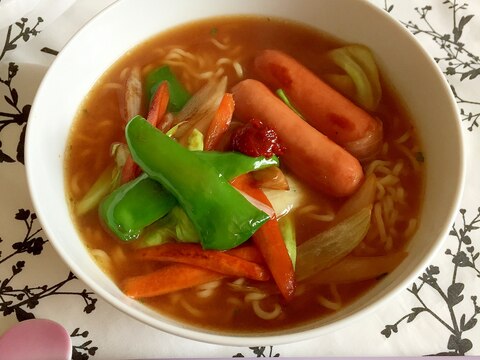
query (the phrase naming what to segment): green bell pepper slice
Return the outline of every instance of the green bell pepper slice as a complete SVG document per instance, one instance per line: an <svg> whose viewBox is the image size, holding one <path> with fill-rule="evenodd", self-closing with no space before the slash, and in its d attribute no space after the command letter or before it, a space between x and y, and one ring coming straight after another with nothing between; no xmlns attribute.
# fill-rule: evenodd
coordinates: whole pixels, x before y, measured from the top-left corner
<svg viewBox="0 0 480 360"><path fill-rule="evenodd" d="M126 137L133 159L148 176L162 184L165 189L175 197L198 231L202 246L206 249L226 250L236 247L250 238L269 218L267 214L254 206L229 184L226 178L220 174L213 166L176 142L151 125L141 116L137 116L130 120L125 129Z"/></svg>
<svg viewBox="0 0 480 360"><path fill-rule="evenodd" d="M144 228L163 217L172 210L177 203L175 197L165 190L162 185L144 173L138 178L133 180L116 189L101 202L99 209L99 214L105 225L121 240L128 241L137 239ZM220 152L192 152L199 158L212 164L220 174L229 181L242 174L271 166L279 166L278 157L274 156L270 158L260 157L250 157L241 153L231 152L224 153Z"/></svg>
<svg viewBox="0 0 480 360"><path fill-rule="evenodd" d="M163 81L167 81L169 92L169 103L167 109L171 112L177 112L183 108L183 107L190 98L190 94L180 82L170 68L170 67L165 65L150 72L147 76L145 86L150 102L158 87Z"/></svg>
<svg viewBox="0 0 480 360"><path fill-rule="evenodd" d="M256 157L251 157L238 152L227 152L205 151L196 151L195 154L201 159L206 161L214 166L220 174L229 181L242 174L272 166L279 166L279 159L275 155L270 158L262 157L264 156Z"/></svg>
<svg viewBox="0 0 480 360"><path fill-rule="evenodd" d="M99 209L99 213L104 222L113 233L122 240L127 241L136 239L144 228L170 212L177 203L176 198L166 191L154 180L150 178L146 174L142 174L141 176L119 187L106 197L100 204Z"/></svg>

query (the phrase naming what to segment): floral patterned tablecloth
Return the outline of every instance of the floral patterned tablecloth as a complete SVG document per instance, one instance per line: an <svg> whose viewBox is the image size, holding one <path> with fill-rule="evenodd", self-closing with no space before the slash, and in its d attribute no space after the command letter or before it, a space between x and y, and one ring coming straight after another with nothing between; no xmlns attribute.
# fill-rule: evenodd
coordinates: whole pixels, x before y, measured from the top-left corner
<svg viewBox="0 0 480 360"><path fill-rule="evenodd" d="M312 340L286 345L237 348L198 343L161 332L128 317L103 301L72 274L53 249L42 230L29 198L24 167L24 138L30 107L37 88L48 67L71 36L89 19L113 1L109 0L76 0L43 0L31 11L0 30L0 334L16 322L32 318L48 318L61 323L70 334L73 345L73 359L116 359L168 357L309 357L322 355L405 356L441 354L456 355L480 355L480 258L480 169L477 165L480 143L480 2L476 0L370 0L377 6L402 23L423 45L441 68L457 101L467 148L467 177L465 191L458 214L444 243L443 249L413 283L396 297L359 321L346 328ZM0 21L2 13L0 0Z"/></svg>

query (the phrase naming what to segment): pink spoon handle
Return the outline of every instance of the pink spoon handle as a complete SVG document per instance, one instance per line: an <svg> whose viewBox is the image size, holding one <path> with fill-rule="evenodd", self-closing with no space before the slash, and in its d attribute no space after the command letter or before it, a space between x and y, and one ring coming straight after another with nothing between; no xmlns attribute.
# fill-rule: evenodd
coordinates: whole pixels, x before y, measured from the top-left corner
<svg viewBox="0 0 480 360"><path fill-rule="evenodd" d="M43 319L33 319L20 322L5 332L0 338L0 358L12 360L22 360L26 359L33 360L66 360L71 358L72 347L70 337L66 330L60 325L54 321Z"/></svg>

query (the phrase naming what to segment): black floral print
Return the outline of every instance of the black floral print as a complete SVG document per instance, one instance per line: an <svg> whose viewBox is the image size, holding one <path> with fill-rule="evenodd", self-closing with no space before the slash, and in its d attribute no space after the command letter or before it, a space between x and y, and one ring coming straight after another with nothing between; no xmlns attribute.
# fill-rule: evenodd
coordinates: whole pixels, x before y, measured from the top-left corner
<svg viewBox="0 0 480 360"><path fill-rule="evenodd" d="M22 128L17 142L16 153L15 155L6 153L2 148L2 143L0 140L0 164L4 162L13 162L18 161L23 164L24 162L24 146L26 127L31 106L29 104L20 108L18 104L19 100L19 95L17 91L13 86L12 82L19 71L19 66L12 62L8 66L7 74L4 75L0 74L0 85L7 89L7 95L4 95L4 101L8 104L10 111L0 111L0 134L8 127L15 126Z"/></svg>
<svg viewBox="0 0 480 360"><path fill-rule="evenodd" d="M63 289L67 285L78 278L70 271L63 280L53 284L33 284L16 286L15 280L28 266L28 256L40 256L48 242L44 237L39 226L35 213L27 209L19 209L14 216L15 221L23 223L25 231L22 240L10 242L12 246L8 247L9 241L0 238L0 267L10 266L10 275L0 280L0 312L4 317L14 315L18 321L22 321L35 318L35 310L38 305L53 296L74 296L82 299L84 313L89 314L93 312L97 301L93 293L84 289L80 291L68 291ZM81 345L73 350L80 354L84 349L88 355L95 355L96 347L89 347L90 343ZM88 332L82 332L80 336L77 329L73 336L87 337ZM75 359L84 359L80 356Z"/></svg>
<svg viewBox="0 0 480 360"><path fill-rule="evenodd" d="M254 357L260 358L261 357L268 357L266 358L275 357L280 357L280 354L275 352L272 345L267 347L265 346L261 346L259 347L250 347L248 348L251 353L253 353ZM245 355L241 353L238 353L232 357L237 358L241 358L245 357ZM251 356L246 356L249 357Z"/></svg>
<svg viewBox="0 0 480 360"><path fill-rule="evenodd" d="M446 249L434 264L430 264L405 291L405 295L415 303L399 318L387 319L376 333L388 342L403 341L400 333L415 329L420 319L426 319L434 327L445 334L445 342L441 351L433 350L425 355L470 355L478 352L478 340L473 335L478 329L480 306L477 289L480 280L479 251L476 243L480 226L480 209L466 207L459 212L459 220L452 225ZM480 99L474 92L465 90L468 83L477 87L480 80L480 52L468 39L469 30L480 21L479 16L471 7L474 1L438 0L374 0L380 8L399 20L417 39L433 48L432 56L439 66L449 83L458 105L461 118L466 134L477 136L480 118ZM33 260L43 257L50 244L43 233L33 210L28 206L20 206L2 213L23 230L17 238L4 235L0 240L0 265L3 271L0 275L0 312L2 317L12 317L19 321L35 318L39 313L39 305L59 297L73 301L72 311L79 320L97 311L97 298L68 270L55 281L44 280L39 283L19 281L20 277L35 269ZM17 129L18 138L13 139L15 146L7 148L5 138L0 137L0 172L8 167L24 164L24 139L31 104L25 104L21 91L16 84L18 74L22 74L22 64L7 60L14 51L38 35L44 25L44 17L20 18L6 29L5 36L0 35L0 105L0 135L5 134L8 129ZM102 346L101 339L95 339L93 330L78 324L70 334L72 341L72 360L87 360L98 355ZM283 357L287 348L268 346L247 347L228 356L237 357ZM57 55L58 51L46 44L41 50L41 54ZM398 10L407 6L414 14L405 19ZM462 281L467 273L472 278L471 282ZM439 11L446 12L449 16L435 16ZM437 305L432 306L432 299Z"/></svg>
<svg viewBox="0 0 480 360"><path fill-rule="evenodd" d="M16 49L20 41L26 42L33 36L37 36L40 32L38 29L39 25L43 22L43 17L38 17L34 26L28 26L29 20L28 18L22 18L14 24L9 26L7 32L4 42L3 48L0 53L0 62L7 52L11 51Z"/></svg>
<svg viewBox="0 0 480 360"><path fill-rule="evenodd" d="M457 312L457 305L466 300L464 295L465 284L457 280L458 275L460 271L473 271L479 279L480 277L479 265L477 261L480 254L476 249L471 238L472 233L480 228L480 208L472 220L467 221L465 208L460 210L463 222L462 227L458 229L454 223L449 235L457 241L454 249L447 249L445 254L450 257L453 268L451 281L446 288L442 288L439 281L441 272L438 266L430 265L419 278L419 282L412 285L408 290L417 299L419 306L412 308L410 313L404 316L392 325L387 325L381 333L387 338L399 331L398 326L403 322L409 323L414 321L421 313L430 316L450 334L445 351L434 355L464 355L472 349L472 341L468 337L468 331L472 330L477 324L480 313L480 307L477 302L477 295L470 296L471 306L471 313ZM448 317L443 317L427 305L422 296L423 288L431 288L436 292L447 310Z"/></svg>
<svg viewBox="0 0 480 360"><path fill-rule="evenodd" d="M472 349L473 345L469 332L476 327L480 310L475 293L466 298L466 285L473 286L479 284L466 284L458 280L458 274L462 271L473 271L479 278L478 258L480 254L476 249L472 236L479 228L480 207L471 221L466 220L467 209L460 209L462 225L458 230L454 223L449 235L457 242L453 249L447 249L445 255L451 258L452 270L451 279L446 287L443 285L448 275L448 268L441 269L435 265L431 265L418 277L418 281L406 290L415 297L419 305L412 308L410 312L394 323L386 326L381 332L387 339L398 332L400 323L411 323L419 316L430 316L442 328L450 334L444 351L433 355L465 355ZM478 122L480 115L480 101L464 99L460 94L461 82L468 81L474 81L480 74L480 57L467 47L463 39L463 35L468 26L474 18L474 14L468 12L468 3L454 0L442 0L414 9L418 17L418 22L411 20L403 23L412 33L423 40L429 39L436 44L440 54L434 57L449 82L460 109L461 119L467 124L467 130L471 132L478 128ZM430 20L430 15L436 8L441 6L451 12L451 18L450 31L446 32L437 30L437 25ZM426 288L433 289L442 303L445 311L441 312L428 305L423 295ZM385 10L391 11L395 8L385 1ZM470 311L466 313L464 303L470 300Z"/></svg>

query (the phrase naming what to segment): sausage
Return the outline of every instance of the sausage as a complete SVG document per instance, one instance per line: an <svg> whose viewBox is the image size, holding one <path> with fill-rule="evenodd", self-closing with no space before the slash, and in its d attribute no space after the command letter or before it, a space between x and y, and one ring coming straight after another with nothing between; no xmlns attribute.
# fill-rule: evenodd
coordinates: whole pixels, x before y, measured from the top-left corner
<svg viewBox="0 0 480 360"><path fill-rule="evenodd" d="M236 106L234 116L241 121L248 121L254 118L259 120L276 131L279 138L286 149L281 159L291 171L313 188L336 197L348 196L355 192L364 178L363 170L358 160L344 149L335 143L304 121L279 99L262 83L256 80L248 79L242 81L233 87L232 92Z"/></svg>
<svg viewBox="0 0 480 360"><path fill-rule="evenodd" d="M255 57L254 68L260 79L274 90L282 88L295 106L311 125L361 160L371 158L380 148L382 141L382 123L376 119L324 82L312 72L293 58L283 52L275 50L264 50Z"/></svg>

